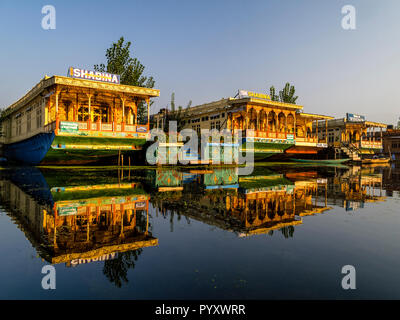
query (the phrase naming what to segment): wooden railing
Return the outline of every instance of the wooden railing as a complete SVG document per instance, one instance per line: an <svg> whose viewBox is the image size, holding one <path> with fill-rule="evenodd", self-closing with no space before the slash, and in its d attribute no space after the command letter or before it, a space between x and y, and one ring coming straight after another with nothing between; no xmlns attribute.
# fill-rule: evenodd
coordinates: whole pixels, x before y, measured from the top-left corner
<svg viewBox="0 0 400 320"><path fill-rule="evenodd" d="M303 142L318 143L318 137L300 137L296 136L295 140L298 142ZM325 140L322 142L325 143Z"/></svg>
<svg viewBox="0 0 400 320"><path fill-rule="evenodd" d="M363 148L369 148L378 149L382 149L383 147L382 141L377 141L361 140L360 143L360 147Z"/></svg>
<svg viewBox="0 0 400 320"><path fill-rule="evenodd" d="M149 125L147 124L141 125L143 124L131 124L111 122L111 123L84 121L86 122L78 121L60 121L58 122L53 122L58 124L54 127L61 131L70 131L72 127L74 131L93 131L116 132L125 132L129 133L140 132L149 132Z"/></svg>

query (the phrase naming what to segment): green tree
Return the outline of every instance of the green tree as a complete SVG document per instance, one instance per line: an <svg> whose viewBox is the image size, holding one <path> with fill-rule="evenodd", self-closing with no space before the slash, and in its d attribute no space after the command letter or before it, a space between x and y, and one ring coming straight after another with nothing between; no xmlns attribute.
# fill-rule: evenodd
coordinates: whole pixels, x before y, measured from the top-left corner
<svg viewBox="0 0 400 320"><path fill-rule="evenodd" d="M270 97L272 101L279 101L279 97L280 96L276 95L276 91L274 86L271 86L270 89Z"/></svg>
<svg viewBox="0 0 400 320"><path fill-rule="evenodd" d="M278 101L287 103L296 104L296 100L298 99L298 96L295 96L295 87L288 82L289 83L286 83L283 89L279 91L279 97L276 93L274 85L270 87L270 96L272 101Z"/></svg>
<svg viewBox="0 0 400 320"><path fill-rule="evenodd" d="M167 112L166 126L165 128L168 133L169 129L169 121L176 121L177 123L177 128L178 132L182 130L184 126L183 120L186 116L188 111L191 106L192 102L191 99L188 103L184 109L181 105L177 107L176 108L175 99L175 95L174 91L171 95L171 100L170 104L171 108L170 112ZM167 109L168 111L168 107L167 105Z"/></svg>
<svg viewBox="0 0 400 320"><path fill-rule="evenodd" d="M132 58L130 50L131 46L131 41L126 42L122 36L118 41L113 43L110 48L107 49L105 54L107 62L106 64L103 63L94 65L95 71L103 72L107 72L120 75L120 83L123 84L149 88L153 88L155 84L155 79L151 76L145 76L143 75L145 68L143 64L136 58ZM143 123L147 121L147 108L144 102L142 100L138 105L138 122Z"/></svg>

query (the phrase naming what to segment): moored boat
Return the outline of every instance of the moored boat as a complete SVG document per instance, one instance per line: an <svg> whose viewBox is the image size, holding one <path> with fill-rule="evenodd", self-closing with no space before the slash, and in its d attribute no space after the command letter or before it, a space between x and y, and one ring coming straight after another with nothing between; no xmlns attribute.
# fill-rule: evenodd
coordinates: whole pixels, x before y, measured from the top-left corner
<svg viewBox="0 0 400 320"><path fill-rule="evenodd" d="M364 159L362 160L362 164L385 164L390 162L390 158L388 157L384 157L386 158L376 158Z"/></svg>
<svg viewBox="0 0 400 320"><path fill-rule="evenodd" d="M130 153L135 150L141 150L149 136L149 128L150 98L159 96L159 90L119 84L119 78L113 83L109 83L92 71L85 70L75 78L71 76L76 73L70 73L70 77L57 76L45 77L23 97L6 109L0 120L3 130L3 153L9 162L17 162L31 165L46 164L82 164L96 162L102 159L117 158L119 154ZM147 106L147 122L138 116L138 109Z"/></svg>
<svg viewBox="0 0 400 320"><path fill-rule="evenodd" d="M349 158L341 159L328 159L324 160L316 159L298 159L292 158L291 160L295 162L308 163L328 164L340 164L346 162L350 160Z"/></svg>

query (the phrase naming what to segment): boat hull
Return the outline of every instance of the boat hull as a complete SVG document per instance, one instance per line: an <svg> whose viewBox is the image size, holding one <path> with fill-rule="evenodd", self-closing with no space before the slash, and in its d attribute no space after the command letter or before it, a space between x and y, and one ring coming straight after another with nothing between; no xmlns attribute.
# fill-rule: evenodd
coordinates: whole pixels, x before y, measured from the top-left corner
<svg viewBox="0 0 400 320"><path fill-rule="evenodd" d="M386 164L390 162L390 158L385 158L383 159L364 159L362 160L362 164Z"/></svg>
<svg viewBox="0 0 400 320"><path fill-rule="evenodd" d="M9 162L14 162L21 163L29 165L38 165L45 157L47 153L50 148L55 136L54 132L50 133L41 133L22 141L10 144L4 144L4 155Z"/></svg>
<svg viewBox="0 0 400 320"><path fill-rule="evenodd" d="M41 133L23 141L4 146L4 154L8 161L30 165L76 165L94 163L107 161L108 163L116 162L119 154L131 154L136 150L140 150L147 139L125 138L100 138L72 136L57 136L53 133Z"/></svg>

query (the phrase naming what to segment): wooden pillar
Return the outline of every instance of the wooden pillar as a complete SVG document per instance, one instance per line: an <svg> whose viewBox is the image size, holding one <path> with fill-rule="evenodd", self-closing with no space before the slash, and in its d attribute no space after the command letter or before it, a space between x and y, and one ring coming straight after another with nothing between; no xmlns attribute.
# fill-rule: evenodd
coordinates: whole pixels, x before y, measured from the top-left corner
<svg viewBox="0 0 400 320"><path fill-rule="evenodd" d="M146 98L147 108L147 122L148 128L149 130L150 122L150 98L148 97Z"/></svg>
<svg viewBox="0 0 400 320"><path fill-rule="evenodd" d="M77 115L79 107L79 95L77 92L76 96L76 100L74 108L74 121L75 121L79 120L77 119Z"/></svg>
<svg viewBox="0 0 400 320"><path fill-rule="evenodd" d="M325 130L326 140L325 138L327 144L328 142L328 121L326 118L325 123Z"/></svg>
<svg viewBox="0 0 400 320"><path fill-rule="evenodd" d="M296 137L297 130L296 129L296 112L294 115L294 137Z"/></svg>
<svg viewBox="0 0 400 320"><path fill-rule="evenodd" d="M316 135L317 143L319 141L318 130L318 120L316 120Z"/></svg>
<svg viewBox="0 0 400 320"><path fill-rule="evenodd" d="M285 126L284 131L286 135L287 133L287 114L283 114L285 115Z"/></svg>
<svg viewBox="0 0 400 320"><path fill-rule="evenodd" d="M113 130L115 133L116 129L116 120L115 122L116 118L115 120L116 116L116 111L115 113L116 109L115 102L115 98L114 96L113 101L112 117L113 119Z"/></svg>
<svg viewBox="0 0 400 320"><path fill-rule="evenodd" d="M125 98L121 98L122 110L122 116L121 131L124 131L125 129L125 102L126 99Z"/></svg>
<svg viewBox="0 0 400 320"><path fill-rule="evenodd" d="M89 115L88 126L88 130L91 130L91 123L93 119L92 118L91 101L92 94L91 96L91 94L87 94L88 98L88 111Z"/></svg>
<svg viewBox="0 0 400 320"><path fill-rule="evenodd" d="M55 98L56 102L55 100L55 109L56 125L56 133L58 133L59 127L59 91L56 91Z"/></svg>

